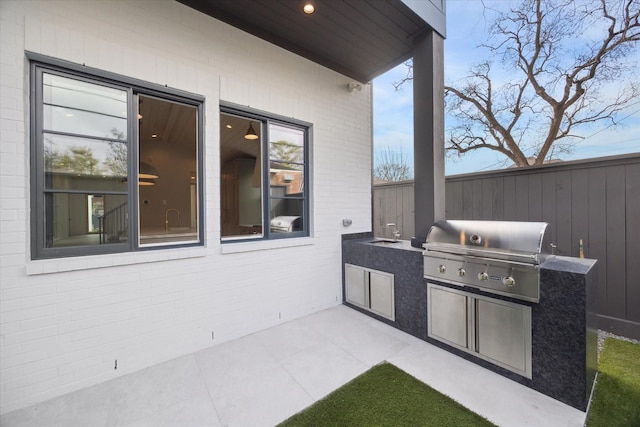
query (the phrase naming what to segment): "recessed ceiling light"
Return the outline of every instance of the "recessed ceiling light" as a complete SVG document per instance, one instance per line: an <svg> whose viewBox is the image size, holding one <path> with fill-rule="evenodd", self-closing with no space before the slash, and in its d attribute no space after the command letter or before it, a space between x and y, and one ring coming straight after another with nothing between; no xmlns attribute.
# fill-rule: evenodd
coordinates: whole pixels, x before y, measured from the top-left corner
<svg viewBox="0 0 640 427"><path fill-rule="evenodd" d="M315 12L315 8L313 4L309 3L306 3L303 8L304 13L309 15L314 13Z"/></svg>
<svg viewBox="0 0 640 427"><path fill-rule="evenodd" d="M151 135L151 138L157 138L157 133L156 135L155 133Z"/></svg>
<svg viewBox="0 0 640 427"><path fill-rule="evenodd" d="M65 113L66 117L71 117L75 116L71 113L66 113L66 115Z"/></svg>
<svg viewBox="0 0 640 427"><path fill-rule="evenodd" d="M227 124L226 127L228 129L232 129L232 125L231 124Z"/></svg>

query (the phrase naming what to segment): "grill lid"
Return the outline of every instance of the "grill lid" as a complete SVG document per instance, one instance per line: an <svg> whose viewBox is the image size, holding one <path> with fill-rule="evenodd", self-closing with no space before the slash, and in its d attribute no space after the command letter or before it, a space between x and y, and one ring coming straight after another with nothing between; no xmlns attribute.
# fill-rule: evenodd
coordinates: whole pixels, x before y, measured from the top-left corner
<svg viewBox="0 0 640 427"><path fill-rule="evenodd" d="M297 231L301 230L302 225L300 216L276 216L271 220L270 225L270 230L273 232L288 232Z"/></svg>
<svg viewBox="0 0 640 427"><path fill-rule="evenodd" d="M490 221L462 220L450 220L448 221L438 221L429 230L424 247L427 251L435 251L466 255L496 258L510 260L521 260L527 262L540 262L540 254L548 254L548 244L545 248L545 232L548 225L546 222Z"/></svg>

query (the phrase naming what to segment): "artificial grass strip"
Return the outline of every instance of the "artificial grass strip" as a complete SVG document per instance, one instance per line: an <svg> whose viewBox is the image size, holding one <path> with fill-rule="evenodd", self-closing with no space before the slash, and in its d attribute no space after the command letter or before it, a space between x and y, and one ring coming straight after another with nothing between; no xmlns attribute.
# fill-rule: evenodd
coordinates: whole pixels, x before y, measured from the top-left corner
<svg viewBox="0 0 640 427"><path fill-rule="evenodd" d="M606 338L600 357L598 367L599 372L593 399L586 422L588 427L640 427L640 345L625 341L612 338Z"/></svg>
<svg viewBox="0 0 640 427"><path fill-rule="evenodd" d="M385 363L376 366L303 411L293 416L278 426L285 427L310 426L362 427L401 426L431 426L438 427L493 426L493 424L391 364Z"/></svg>

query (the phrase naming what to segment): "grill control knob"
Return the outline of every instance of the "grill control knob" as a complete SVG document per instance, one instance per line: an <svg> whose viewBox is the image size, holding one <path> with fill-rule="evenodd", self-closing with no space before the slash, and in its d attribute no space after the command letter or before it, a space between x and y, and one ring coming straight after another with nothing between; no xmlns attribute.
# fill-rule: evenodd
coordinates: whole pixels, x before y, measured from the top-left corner
<svg viewBox="0 0 640 427"><path fill-rule="evenodd" d="M509 276L510 277L503 277L502 280L503 284L508 287L512 287L514 286L516 282L514 278Z"/></svg>
<svg viewBox="0 0 640 427"><path fill-rule="evenodd" d="M488 281L489 277L489 276L486 272L482 272L478 274L478 279L481 281Z"/></svg>
<svg viewBox="0 0 640 427"><path fill-rule="evenodd" d="M440 273L445 273L446 271L446 266L441 264L442 265L439 265L438 269Z"/></svg>
<svg viewBox="0 0 640 427"><path fill-rule="evenodd" d="M458 276L460 277L464 277L466 273L464 269L462 268L458 268Z"/></svg>

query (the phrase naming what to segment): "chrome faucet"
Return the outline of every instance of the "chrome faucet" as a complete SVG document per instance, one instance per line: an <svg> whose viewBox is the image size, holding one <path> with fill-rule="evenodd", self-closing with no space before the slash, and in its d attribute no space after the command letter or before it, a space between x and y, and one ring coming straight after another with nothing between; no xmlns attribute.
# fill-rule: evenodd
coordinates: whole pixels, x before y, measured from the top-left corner
<svg viewBox="0 0 640 427"><path fill-rule="evenodd" d="M169 213L173 211L174 212L177 214L177 221L181 220L180 219L180 211L174 208L170 208L165 210L165 232L168 232L169 228L169 221L168 219Z"/></svg>
<svg viewBox="0 0 640 427"><path fill-rule="evenodd" d="M395 223L388 223L387 225L386 223L386 228L392 228L392 233L394 242L397 242L401 235L399 230L397 228Z"/></svg>

